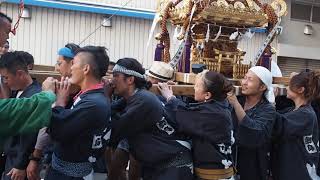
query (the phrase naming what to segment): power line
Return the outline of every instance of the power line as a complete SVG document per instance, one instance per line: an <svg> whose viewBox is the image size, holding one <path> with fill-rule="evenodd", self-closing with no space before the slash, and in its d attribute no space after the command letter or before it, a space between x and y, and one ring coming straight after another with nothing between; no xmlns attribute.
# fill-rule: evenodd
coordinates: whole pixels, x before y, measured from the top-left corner
<svg viewBox="0 0 320 180"><path fill-rule="evenodd" d="M114 16L118 14L116 13L118 13L123 9L132 1L134 0L128 0L124 5L118 8L119 9L105 20L108 20L110 19ZM102 22L98 27L85 38L79 43L79 46L84 42L98 30L102 27Z"/></svg>

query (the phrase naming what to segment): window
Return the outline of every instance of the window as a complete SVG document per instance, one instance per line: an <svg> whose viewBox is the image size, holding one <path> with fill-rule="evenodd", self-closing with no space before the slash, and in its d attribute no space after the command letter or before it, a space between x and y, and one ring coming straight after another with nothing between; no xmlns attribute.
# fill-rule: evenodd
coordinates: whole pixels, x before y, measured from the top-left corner
<svg viewBox="0 0 320 180"><path fill-rule="evenodd" d="M320 23L320 6L316 7L318 6L314 6L313 11L312 22Z"/></svg>
<svg viewBox="0 0 320 180"><path fill-rule="evenodd" d="M291 7L291 18L294 19L299 20L310 21L312 6L308 5L300 4L295 4L293 3Z"/></svg>
<svg viewBox="0 0 320 180"><path fill-rule="evenodd" d="M294 20L300 20L309 22L320 23L320 0L293 0L291 6L291 19Z"/></svg>
<svg viewBox="0 0 320 180"><path fill-rule="evenodd" d="M289 77L292 72L299 72L305 69L311 69L313 70L320 69L320 60L302 59L298 58L282 57L278 57L278 59L277 63L284 77Z"/></svg>

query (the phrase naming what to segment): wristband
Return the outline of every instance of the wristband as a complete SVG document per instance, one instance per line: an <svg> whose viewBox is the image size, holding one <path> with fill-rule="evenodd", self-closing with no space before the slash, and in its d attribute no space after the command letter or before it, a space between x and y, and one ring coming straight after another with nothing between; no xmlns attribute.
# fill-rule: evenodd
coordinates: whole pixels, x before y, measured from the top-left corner
<svg viewBox="0 0 320 180"><path fill-rule="evenodd" d="M29 157L30 162L32 160L33 161L40 162L41 158L37 157L35 157L32 153Z"/></svg>

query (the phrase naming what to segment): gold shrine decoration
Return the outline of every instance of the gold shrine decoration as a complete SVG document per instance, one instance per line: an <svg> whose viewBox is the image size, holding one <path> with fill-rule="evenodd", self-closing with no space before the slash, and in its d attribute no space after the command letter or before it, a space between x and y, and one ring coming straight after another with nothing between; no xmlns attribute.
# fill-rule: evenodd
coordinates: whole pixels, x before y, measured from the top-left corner
<svg viewBox="0 0 320 180"><path fill-rule="evenodd" d="M251 66L256 64L246 64L242 63L245 52L237 50L239 40L243 36L251 38L253 34L250 28L264 27L267 23L270 30L274 28L281 16L285 15L287 11L287 6L284 0L272 0L272 3L262 3L261 0L158 0L157 14L160 16L157 19L161 26L161 33L155 37L162 43L168 56L161 59L166 62L169 56L168 52L170 39L168 35L168 31L166 25L168 21L174 26L180 27L181 31L177 37L179 40L183 39L185 33L190 31L188 39L191 44L191 56L183 57L181 61L190 60L190 67L194 64L205 64L208 70L216 71L223 74L228 78L238 79L242 78ZM270 42L274 39L273 35Z"/></svg>
<svg viewBox="0 0 320 180"><path fill-rule="evenodd" d="M231 25L240 24L243 26L249 26L260 27L264 25L264 24L268 22L268 20L266 16L262 11L258 11L254 9L250 9L240 5L236 6L241 2L237 2L234 7L232 4L225 6L227 5L222 5L215 3L210 6L206 7L202 12L198 14L194 17L194 21L201 22L214 22L218 24ZM184 21L180 16L181 12L180 13L179 10L172 12L172 18L170 19L173 25L182 25ZM243 7L244 8L239 8L239 7Z"/></svg>
<svg viewBox="0 0 320 180"><path fill-rule="evenodd" d="M174 25L178 25L182 26L190 14L189 10L193 7L190 6L193 4L197 4L197 12L194 18L194 22L214 22L220 24L237 24L245 26L261 27L268 22L268 18L266 14L262 8L263 4L258 0L250 0L242 1L234 0L230 1L222 0L203 0L199 1L191 0L176 0L174 5L167 9L165 8L173 1L169 0L158 0L157 11L160 15L159 22L166 14L169 15L169 19ZM277 13L278 17L284 16L287 12L287 6L284 0L275 0L271 2L271 6ZM255 4L260 7L258 8L255 7Z"/></svg>
<svg viewBox="0 0 320 180"><path fill-rule="evenodd" d="M244 77L244 76L248 70L250 68L251 64L243 64L242 62L245 54L246 53L242 51L232 52L221 51L216 49L213 49L214 55L214 57L210 58L206 57L200 58L194 58L193 63L198 63L205 64L208 70L217 72L234 79L238 79ZM198 59L198 62L195 61L195 59ZM198 50L194 49L192 50L196 51Z"/></svg>
<svg viewBox="0 0 320 180"><path fill-rule="evenodd" d="M281 17L287 15L287 6L285 1L283 0L274 0L271 4L272 8L276 10L279 17Z"/></svg>

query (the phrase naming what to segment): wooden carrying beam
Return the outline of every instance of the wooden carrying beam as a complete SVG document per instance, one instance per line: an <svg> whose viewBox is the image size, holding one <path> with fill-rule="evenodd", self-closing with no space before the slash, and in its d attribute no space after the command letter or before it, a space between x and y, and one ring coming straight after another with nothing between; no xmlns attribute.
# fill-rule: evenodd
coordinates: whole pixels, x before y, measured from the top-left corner
<svg viewBox="0 0 320 180"><path fill-rule="evenodd" d="M172 87L173 93L174 95L183 96L193 96L194 94L194 85L174 85L170 87ZM277 95L286 95L286 87L282 87L277 87ZM234 86L234 92L236 96L241 95L241 86ZM150 91L156 94L160 94L160 92L158 88L158 85L153 85Z"/></svg>
<svg viewBox="0 0 320 180"><path fill-rule="evenodd" d="M50 75L55 77L61 76L58 74L59 73L54 71L54 66L38 65L34 65L34 70L32 71L29 72L34 75L37 76L43 77L46 73L47 74L49 78ZM190 73L184 73L176 72L175 75L175 81L177 82L189 84L194 84L195 82L195 80L196 74ZM290 79L287 77L274 77L273 80L273 84L277 84L288 85ZM237 80L229 79L236 85L240 85L239 80ZM40 78L39 81L40 81L44 78ZM57 78L59 79L61 77Z"/></svg>
<svg viewBox="0 0 320 180"><path fill-rule="evenodd" d="M55 67L54 66L40 65L34 65L33 68L33 70L38 71L54 71L55 69Z"/></svg>
<svg viewBox="0 0 320 180"><path fill-rule="evenodd" d="M33 70L29 70L29 72L31 76L32 77L36 79L39 83L41 83L48 77L52 77L56 79L60 80L60 76L61 77L59 73L58 72L50 71L43 71Z"/></svg>
<svg viewBox="0 0 320 180"><path fill-rule="evenodd" d="M33 71L29 71L32 77L37 79L37 81L41 83L48 77L52 77L56 79L60 80L60 76L61 77L59 73L50 71L39 71L31 70ZM194 85L173 85L172 88L174 95L185 96L193 96L194 94ZM153 85L150 91L156 94L160 94L160 92L158 88L158 85ZM234 91L236 95L241 95L241 87L235 85L234 87ZM282 87L279 87L279 95L285 95L286 93L286 89L283 85ZM283 79L276 79L279 80L277 81L282 83L289 79L287 78ZM189 75L187 74L181 73L177 73L178 76L177 77L185 75ZM188 77L190 78L189 81L192 78L196 78L194 74ZM194 79L193 80L194 83Z"/></svg>
<svg viewBox="0 0 320 180"><path fill-rule="evenodd" d="M189 84L194 84L195 82L196 74L190 73L184 73L176 72L175 75L175 81L177 82ZM287 77L274 77L273 80L273 84L289 85L288 84L290 79ZM234 80L230 79L234 82L234 84L238 85L240 84L240 80Z"/></svg>
<svg viewBox="0 0 320 180"><path fill-rule="evenodd" d="M194 94L194 85L173 85L172 87L171 85L173 92L174 95L187 96L193 96ZM156 85L153 85L151 89L149 90L152 92L156 94L160 94L160 92L158 88L160 86Z"/></svg>

